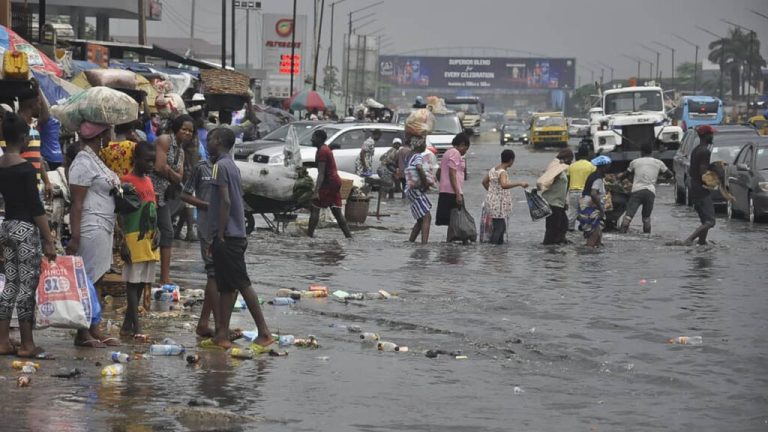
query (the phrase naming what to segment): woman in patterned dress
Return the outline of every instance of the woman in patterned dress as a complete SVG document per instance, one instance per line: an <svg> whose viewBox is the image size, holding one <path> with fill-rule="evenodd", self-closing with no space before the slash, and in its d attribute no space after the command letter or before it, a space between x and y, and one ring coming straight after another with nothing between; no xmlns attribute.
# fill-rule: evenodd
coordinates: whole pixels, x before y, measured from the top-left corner
<svg viewBox="0 0 768 432"><path fill-rule="evenodd" d="M424 167L424 162L422 154L425 150L426 146L426 142L424 138L418 137L405 137L411 140L412 151L408 158L407 167L405 171L406 187L405 194L410 204L410 209L413 217L416 221L412 229L409 239L413 243L421 232L422 245L428 243L431 221L431 212L432 205L425 193L434 185L434 179L428 174Z"/></svg>
<svg viewBox="0 0 768 432"><path fill-rule="evenodd" d="M510 148L501 152L501 164L491 168L482 181L483 187L488 191L483 205L480 228L480 241L495 244L503 244L509 217L512 211L512 198L511 189L515 187L528 188L528 182L509 182L507 170L514 164L515 154Z"/></svg>

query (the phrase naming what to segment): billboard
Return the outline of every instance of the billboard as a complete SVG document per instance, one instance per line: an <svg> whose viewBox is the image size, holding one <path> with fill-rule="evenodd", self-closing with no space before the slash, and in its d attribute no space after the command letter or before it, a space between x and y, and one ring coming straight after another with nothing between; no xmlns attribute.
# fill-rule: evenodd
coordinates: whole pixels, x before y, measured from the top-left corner
<svg viewBox="0 0 768 432"><path fill-rule="evenodd" d="M575 58L509 58L487 57L439 57L417 56L379 56L380 82L397 87L412 88L446 88L469 89L573 89L575 82Z"/></svg>
<svg viewBox="0 0 768 432"><path fill-rule="evenodd" d="M308 70L306 56L310 51L311 47L307 46L307 15L297 15L295 26L291 14L263 14L262 29L262 65L266 72L266 80L262 86L262 92L264 96L290 97L290 79L292 73L294 80L294 90L301 88L303 79ZM295 30L295 43L293 47L294 52L292 58L292 38Z"/></svg>

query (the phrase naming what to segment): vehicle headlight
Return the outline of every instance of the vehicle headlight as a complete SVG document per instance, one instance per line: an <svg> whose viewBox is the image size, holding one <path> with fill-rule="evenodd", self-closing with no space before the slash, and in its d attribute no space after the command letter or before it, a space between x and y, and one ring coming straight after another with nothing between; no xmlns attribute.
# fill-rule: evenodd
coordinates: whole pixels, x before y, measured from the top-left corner
<svg viewBox="0 0 768 432"><path fill-rule="evenodd" d="M511 138L511 134L505 134L505 136L504 134L505 138Z"/></svg>
<svg viewBox="0 0 768 432"><path fill-rule="evenodd" d="M283 164L284 160L284 156L281 152L281 154L270 157L269 162L270 165L278 165Z"/></svg>
<svg viewBox="0 0 768 432"><path fill-rule="evenodd" d="M528 134L526 133L522 135L522 138L528 138Z"/></svg>
<svg viewBox="0 0 768 432"><path fill-rule="evenodd" d="M491 129L492 132L496 132L497 131L497 127L496 129L495 127Z"/></svg>
<svg viewBox="0 0 768 432"><path fill-rule="evenodd" d="M678 141L679 137L678 133L674 133L671 135L671 139L674 141Z"/></svg>
<svg viewBox="0 0 768 432"><path fill-rule="evenodd" d="M765 192L768 192L768 182L759 182L758 184L760 189Z"/></svg>
<svg viewBox="0 0 768 432"><path fill-rule="evenodd" d="M605 137L600 137L599 140L599 144L602 145L606 144L606 141Z"/></svg>

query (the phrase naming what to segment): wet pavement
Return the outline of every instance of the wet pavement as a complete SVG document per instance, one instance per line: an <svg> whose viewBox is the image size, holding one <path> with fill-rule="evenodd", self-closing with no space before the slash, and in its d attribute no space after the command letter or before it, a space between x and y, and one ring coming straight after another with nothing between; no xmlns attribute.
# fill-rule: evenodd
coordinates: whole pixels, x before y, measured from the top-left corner
<svg viewBox="0 0 768 432"><path fill-rule="evenodd" d="M17 389L9 358L0 362L3 431L149 430L420 431L457 431L768 430L768 342L766 336L768 226L720 218L706 247L668 247L665 242L686 237L698 223L692 209L674 205L670 186L659 186L651 236L639 233L638 220L628 235L606 234L603 250L586 250L578 233L571 234L574 246L542 247L544 221L531 223L521 190L517 189L508 246L444 244L445 228L433 228L429 246L405 242L412 222L406 202L386 199L381 220L370 217L348 242L337 228L320 229L315 240L304 237L295 224L280 236L260 230L251 235L247 263L259 295L270 299L278 288L304 289L313 282L349 292L389 291L400 295L395 299L342 303L327 299L304 299L295 307L263 306L272 332L319 337L320 350L290 348L288 357L261 357L255 360L234 360L220 351L201 351L201 365L192 368L180 357L158 357L130 362L124 377L101 379L96 362L108 364L108 350L74 348L68 331L44 330L35 337L60 360L44 362L28 388ZM487 169L496 164L500 150L496 135L488 135L470 148L467 202L478 218L483 195L480 181ZM177 242L172 275L183 287L200 288L204 282L197 244ZM169 336L192 348L194 317L141 321L157 340ZM510 177L532 182L555 154L551 151L534 152L516 145L517 160ZM385 353L359 344L359 336L342 327L353 325L381 334L382 339L410 347L408 353ZM664 343L669 337L703 335L704 346L677 346ZM73 367L83 369L85 376L71 380L51 378L50 374ZM461 350L464 360L445 355L432 359L422 353L428 349ZM253 326L246 312L235 312L232 325L248 329ZM189 400L215 403L219 407L187 408ZM138 344L121 350L147 349Z"/></svg>

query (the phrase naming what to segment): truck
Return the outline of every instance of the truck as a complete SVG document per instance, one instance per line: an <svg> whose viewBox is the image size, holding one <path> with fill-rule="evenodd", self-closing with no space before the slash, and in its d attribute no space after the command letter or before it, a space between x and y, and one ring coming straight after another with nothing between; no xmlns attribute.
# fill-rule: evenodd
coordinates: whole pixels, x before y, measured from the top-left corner
<svg viewBox="0 0 768 432"><path fill-rule="evenodd" d="M446 98L445 103L448 110L455 111L462 120L462 126L465 131L470 131L475 135L480 135L481 116L484 112L484 105L478 96L461 96L453 98Z"/></svg>
<svg viewBox="0 0 768 432"><path fill-rule="evenodd" d="M559 112L542 112L538 113L534 113L530 122L530 126L529 139L532 146L535 149L547 146L553 146L567 147L569 139L567 123L563 113Z"/></svg>
<svg viewBox="0 0 768 432"><path fill-rule="evenodd" d="M657 86L639 87L635 86L608 90L601 94L603 115L597 119L598 123L597 129L592 135L593 150L595 154L603 154L609 156L613 162L611 170L617 172L625 170L631 161L641 156L641 149L647 147L651 149L653 157L661 160L671 168L673 159L684 132L679 126L673 125L664 107L664 91Z"/></svg>

